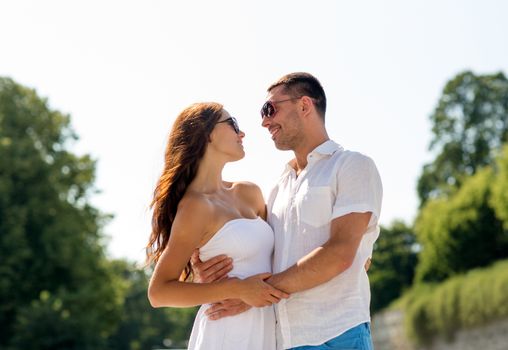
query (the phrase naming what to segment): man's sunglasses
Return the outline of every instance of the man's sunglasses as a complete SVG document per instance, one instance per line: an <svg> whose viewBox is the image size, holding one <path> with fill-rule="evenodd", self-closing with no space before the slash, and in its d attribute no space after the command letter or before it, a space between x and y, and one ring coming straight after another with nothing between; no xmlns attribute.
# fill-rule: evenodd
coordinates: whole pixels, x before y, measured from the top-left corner
<svg viewBox="0 0 508 350"><path fill-rule="evenodd" d="M215 124L224 123L228 123L234 130L238 135L240 133L240 129L236 119L233 117L231 117L224 120L220 121L219 121Z"/></svg>
<svg viewBox="0 0 508 350"><path fill-rule="evenodd" d="M260 112L262 118L266 118L264 117L270 118L274 117L277 111L276 107L275 106L276 103L280 103L301 98L302 97L293 97L295 98L283 99L285 100L271 101L266 101L263 105Z"/></svg>

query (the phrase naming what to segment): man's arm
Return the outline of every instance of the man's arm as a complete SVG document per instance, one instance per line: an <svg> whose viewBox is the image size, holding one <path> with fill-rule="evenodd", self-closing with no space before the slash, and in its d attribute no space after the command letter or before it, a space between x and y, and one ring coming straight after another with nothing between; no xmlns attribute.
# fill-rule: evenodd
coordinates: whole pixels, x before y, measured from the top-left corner
<svg viewBox="0 0 508 350"><path fill-rule="evenodd" d="M330 238L327 242L300 259L297 263L286 270L280 273L271 276L267 281L275 287L288 293L293 293L309 289L324 283L348 269L352 264L363 236L367 229L371 215L371 211L366 213L351 213L332 220Z"/></svg>
<svg viewBox="0 0 508 350"><path fill-rule="evenodd" d="M351 266L362 238L367 228L371 216L371 212L366 213L353 213L334 219L331 224L331 237L323 246L319 247L298 261L295 265L284 271L271 277L266 281L281 290L288 292L295 292L311 288L327 281L341 273ZM251 307L239 300L227 300L223 302L213 304L206 312L207 316L214 320L229 316L234 316L247 310ZM370 267L370 258L365 265L365 271Z"/></svg>
<svg viewBox="0 0 508 350"><path fill-rule="evenodd" d="M201 261L199 257L199 249L196 249L193 253L190 260L191 261L193 276L193 282L200 283L209 283L219 281L228 278L228 274L233 268L232 259L225 255L219 255L212 258L204 262Z"/></svg>
<svg viewBox="0 0 508 350"><path fill-rule="evenodd" d="M229 278L228 277L227 273L233 269L232 259L224 255L220 255L203 262L199 259L199 250L196 248L191 257L191 261L193 272L193 282L198 283L209 283L218 281ZM226 299L226 300L212 304L205 312L205 313L209 319L214 320L229 316L233 316L244 312L250 309L252 307L239 299Z"/></svg>

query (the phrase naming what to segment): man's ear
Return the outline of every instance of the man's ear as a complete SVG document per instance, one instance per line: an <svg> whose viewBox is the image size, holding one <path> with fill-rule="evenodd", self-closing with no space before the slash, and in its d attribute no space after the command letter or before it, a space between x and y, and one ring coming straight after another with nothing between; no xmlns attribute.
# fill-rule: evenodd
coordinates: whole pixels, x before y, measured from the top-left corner
<svg viewBox="0 0 508 350"><path fill-rule="evenodd" d="M304 115L308 115L308 114L311 110L315 108L313 100L309 97L307 96L303 96L300 101L301 101L300 109L303 114L304 112Z"/></svg>

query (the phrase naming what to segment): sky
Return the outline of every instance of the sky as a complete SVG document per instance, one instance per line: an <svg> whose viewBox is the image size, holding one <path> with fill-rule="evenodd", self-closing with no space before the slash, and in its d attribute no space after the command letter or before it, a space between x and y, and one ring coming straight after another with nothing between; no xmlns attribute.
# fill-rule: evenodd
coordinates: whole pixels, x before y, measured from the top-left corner
<svg viewBox="0 0 508 350"><path fill-rule="evenodd" d="M246 180L258 184L266 197L293 153L276 150L267 130L261 127L260 108L266 96L266 88L285 73L307 71L321 80L328 99L326 122L329 136L345 148L361 152L374 159L383 179L384 199L380 223L387 226L397 218L411 224L417 212L416 182L423 166L436 156L428 148L432 136L429 118L447 81L467 69L477 74L508 73L508 2L502 0L350 1L317 0L245 1L130 1L47 1L0 0L0 74L37 91L55 109L70 115L73 128L80 138L70 149L79 154L90 154L97 160L96 187L101 192L91 196L91 202L103 212L113 214L115 218L104 228L109 256L142 262L150 228L151 213L149 207L154 187L162 169L164 148L174 119L189 104L202 101L218 101L237 119L244 133L245 159L226 165L223 178L230 181Z"/></svg>

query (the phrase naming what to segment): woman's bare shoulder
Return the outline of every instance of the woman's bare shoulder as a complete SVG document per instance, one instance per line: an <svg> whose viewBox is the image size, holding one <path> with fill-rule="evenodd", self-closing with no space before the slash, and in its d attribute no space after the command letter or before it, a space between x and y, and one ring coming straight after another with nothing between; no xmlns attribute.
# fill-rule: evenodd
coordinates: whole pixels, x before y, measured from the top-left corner
<svg viewBox="0 0 508 350"><path fill-rule="evenodd" d="M252 182L246 181L240 181L236 182L232 182L231 184L231 188L238 190L237 191L255 194L262 194L261 190L259 186Z"/></svg>
<svg viewBox="0 0 508 350"><path fill-rule="evenodd" d="M265 218L265 203L263 195L261 190L259 186L251 182L245 181L235 182L232 187L240 198L250 206L251 206L258 216Z"/></svg>
<svg viewBox="0 0 508 350"><path fill-rule="evenodd" d="M210 220L214 215L214 208L213 204L206 195L198 193L186 193L179 203L175 218L175 223L181 228L192 228L199 231L206 231L206 227Z"/></svg>

